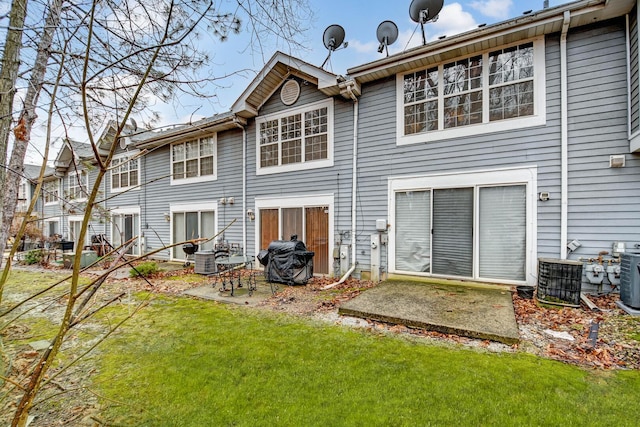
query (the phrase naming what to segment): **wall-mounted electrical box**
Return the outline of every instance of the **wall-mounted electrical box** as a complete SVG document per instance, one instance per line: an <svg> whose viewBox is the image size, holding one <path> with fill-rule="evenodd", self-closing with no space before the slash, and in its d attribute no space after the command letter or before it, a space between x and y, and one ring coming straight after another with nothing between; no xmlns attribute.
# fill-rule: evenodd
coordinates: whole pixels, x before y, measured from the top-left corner
<svg viewBox="0 0 640 427"><path fill-rule="evenodd" d="M387 220L385 219L380 219L376 220L376 230L380 232L384 232L387 231Z"/></svg>

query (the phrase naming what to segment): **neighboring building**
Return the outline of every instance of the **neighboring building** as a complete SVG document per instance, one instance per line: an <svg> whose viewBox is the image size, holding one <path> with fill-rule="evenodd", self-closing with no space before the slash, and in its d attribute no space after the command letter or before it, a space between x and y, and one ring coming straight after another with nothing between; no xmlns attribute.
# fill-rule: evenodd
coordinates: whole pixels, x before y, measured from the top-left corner
<svg viewBox="0 0 640 427"><path fill-rule="evenodd" d="M112 169L104 183L104 210L111 220L95 224L92 233L105 233L114 243L142 236L134 253L145 253L196 237L213 237L234 221L217 239L240 245L247 255L255 255L272 241L296 235L314 252L315 273L336 275L367 270L375 279L384 273L454 278L512 284L536 284L538 258L596 258L601 251L612 251L613 242L624 242L629 249L640 242L640 97L638 41L638 9L636 0L584 0L532 13L441 40L350 69L345 78L281 53L276 53L227 113L160 132L147 132L120 139ZM64 174L62 187L76 201L83 194L81 172L71 168L70 153L63 150L56 163ZM163 259L184 260L181 246L153 255ZM72 234L75 222L70 214L60 228ZM574 253L567 250L567 243L575 239L582 244ZM214 241L203 244L201 249L212 249Z"/></svg>
<svg viewBox="0 0 640 427"><path fill-rule="evenodd" d="M58 230L56 234L60 234L63 240L74 241L76 246L79 245L83 247L91 244L91 236L105 233L108 214L103 203L99 203L93 208L91 220L84 241L79 241L88 193L92 189L97 173L95 162L94 152L90 144L66 139L54 162L55 173L42 196L46 198L44 205L47 212L49 231ZM60 197L55 197L56 192ZM105 195L104 190L100 194Z"/></svg>

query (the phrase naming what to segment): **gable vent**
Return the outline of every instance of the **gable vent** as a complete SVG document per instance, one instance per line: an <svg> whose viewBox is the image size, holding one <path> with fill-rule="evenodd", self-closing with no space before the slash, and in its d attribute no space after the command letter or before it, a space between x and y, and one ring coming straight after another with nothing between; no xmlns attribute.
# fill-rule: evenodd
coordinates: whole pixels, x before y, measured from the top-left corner
<svg viewBox="0 0 640 427"><path fill-rule="evenodd" d="M300 86L296 80L288 80L282 87L280 95L281 95L281 99L284 104L288 106L293 104L297 101L300 94Z"/></svg>

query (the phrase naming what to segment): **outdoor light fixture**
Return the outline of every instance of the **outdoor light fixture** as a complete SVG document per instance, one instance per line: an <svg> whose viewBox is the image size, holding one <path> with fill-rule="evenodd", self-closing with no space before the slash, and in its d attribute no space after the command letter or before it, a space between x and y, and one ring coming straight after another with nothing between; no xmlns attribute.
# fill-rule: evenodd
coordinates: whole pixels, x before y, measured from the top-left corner
<svg viewBox="0 0 640 427"><path fill-rule="evenodd" d="M255 219L255 213L252 209L248 209L247 212L248 219L251 221L254 221Z"/></svg>
<svg viewBox="0 0 640 427"><path fill-rule="evenodd" d="M170 222L170 214L165 212L166 213L163 213L164 218L166 222Z"/></svg>

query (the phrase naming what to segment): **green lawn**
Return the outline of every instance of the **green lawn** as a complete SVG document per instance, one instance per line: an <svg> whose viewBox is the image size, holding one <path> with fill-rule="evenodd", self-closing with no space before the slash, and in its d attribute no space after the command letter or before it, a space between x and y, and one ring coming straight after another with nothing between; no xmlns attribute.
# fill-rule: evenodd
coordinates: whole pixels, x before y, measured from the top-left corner
<svg viewBox="0 0 640 427"><path fill-rule="evenodd" d="M488 354L460 348L450 348L331 325L322 325L279 315L184 298L160 298L135 317L113 338L101 346L99 373L94 380L94 389L103 396L104 419L119 425L156 426L314 426L519 425L590 425L615 426L636 425L640 410L640 372L614 372L590 371L522 354Z"/></svg>

